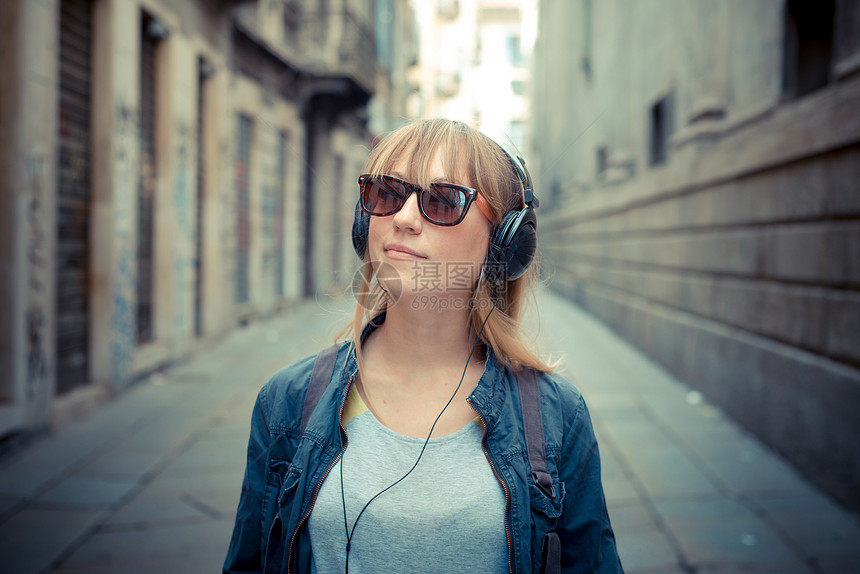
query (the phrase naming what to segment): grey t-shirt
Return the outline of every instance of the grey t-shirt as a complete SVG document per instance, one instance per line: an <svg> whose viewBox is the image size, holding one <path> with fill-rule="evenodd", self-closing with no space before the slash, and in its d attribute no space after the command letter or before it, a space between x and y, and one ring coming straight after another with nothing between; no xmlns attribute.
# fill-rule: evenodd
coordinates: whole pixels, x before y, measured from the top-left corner
<svg viewBox="0 0 860 574"><path fill-rule="evenodd" d="M402 482L374 500L361 516L352 539L349 560L350 574L408 573L500 573L508 570L508 549L505 530L505 495L482 449L483 428L476 422L472 421L451 435L431 439L416 469ZM415 464L425 440L399 434L381 424L370 411L365 410L349 420L345 426L349 439L341 463L336 464L322 484L308 523L316 573L327 574L345 571L346 535L341 488L341 470L347 519L350 530L366 501L404 475Z"/></svg>

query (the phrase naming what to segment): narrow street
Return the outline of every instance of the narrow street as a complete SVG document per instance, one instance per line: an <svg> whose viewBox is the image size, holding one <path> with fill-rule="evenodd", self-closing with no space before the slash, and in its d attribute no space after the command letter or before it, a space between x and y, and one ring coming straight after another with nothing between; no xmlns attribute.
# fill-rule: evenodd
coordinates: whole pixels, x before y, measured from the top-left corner
<svg viewBox="0 0 860 574"><path fill-rule="evenodd" d="M108 405L0 460L0 563L5 574L203 573L220 571L230 534L241 482L251 407L259 387L275 369L328 345L350 316L351 301L336 303L327 300L305 303L285 314L236 331L189 360L142 381ZM541 349L563 357L562 373L575 381L588 400L601 447L605 490L623 564L628 574L732 573L745 572L841 574L860 571L860 525L769 450L693 392L577 308L544 289L538 300L541 311Z"/></svg>

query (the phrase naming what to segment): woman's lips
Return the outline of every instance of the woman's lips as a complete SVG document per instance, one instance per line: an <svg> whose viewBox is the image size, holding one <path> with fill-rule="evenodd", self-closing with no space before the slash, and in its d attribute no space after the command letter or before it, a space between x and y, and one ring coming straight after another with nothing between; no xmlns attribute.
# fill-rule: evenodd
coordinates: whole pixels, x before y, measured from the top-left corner
<svg viewBox="0 0 860 574"><path fill-rule="evenodd" d="M419 253L401 244L391 244L384 246L385 253L389 258L399 260L413 260L426 259L426 256Z"/></svg>

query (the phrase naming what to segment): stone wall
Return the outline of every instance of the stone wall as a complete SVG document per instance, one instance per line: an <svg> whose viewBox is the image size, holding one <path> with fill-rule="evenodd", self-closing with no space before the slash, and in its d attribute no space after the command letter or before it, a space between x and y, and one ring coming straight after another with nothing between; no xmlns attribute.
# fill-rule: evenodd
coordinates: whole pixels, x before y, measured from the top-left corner
<svg viewBox="0 0 860 574"><path fill-rule="evenodd" d="M148 0L11 0L0 4L0 70L8 80L0 89L0 185L0 438L41 428L87 411L131 383L210 344L244 323L276 313L303 296L345 288L356 266L349 235L359 171L368 153L367 110L374 74L355 79L342 61L315 62L311 48L295 41L284 10L296 9L300 24L310 17L332 30L347 16L359 18L362 32L373 35L373 0L351 0L348 13L317 13L314 3L233 2ZM58 247L79 249L70 259L75 280L83 284L73 319L85 325L70 356L81 361L81 375L58 389ZM57 209L62 191L58 176L70 169L58 132L75 146L75 167L89 176L76 197L75 243L62 244L59 230L68 216ZM239 117L247 125L247 165L240 157ZM151 289L144 292L137 281L150 273L139 264L151 257ZM149 297L152 313L140 321L140 292ZM366 67L374 69L373 42L364 37ZM247 177L247 196L239 193L239 173ZM151 70L151 92L144 90L144 69ZM151 328L143 338L137 328L151 317ZM247 225L239 222L239 208L247 209ZM78 63L63 70L64 58ZM141 221L153 222L150 236ZM152 142L142 137L152 125ZM140 198L152 196L151 206Z"/></svg>
<svg viewBox="0 0 860 574"><path fill-rule="evenodd" d="M829 82L800 98L785 91L782 81L786 5L781 2L731 3L683 3L667 1L632 6L617 2L541 3L541 32L535 65L538 77L532 166L542 206L540 228L544 272L550 287L578 302L745 425L847 505L860 509L860 416L860 185L860 81L855 53L846 54L845 26L834 30ZM654 105L662 100L669 102L665 159L655 161L652 148ZM588 39L561 34L563 28L589 31ZM851 3L836 2L837 15L850 16Z"/></svg>

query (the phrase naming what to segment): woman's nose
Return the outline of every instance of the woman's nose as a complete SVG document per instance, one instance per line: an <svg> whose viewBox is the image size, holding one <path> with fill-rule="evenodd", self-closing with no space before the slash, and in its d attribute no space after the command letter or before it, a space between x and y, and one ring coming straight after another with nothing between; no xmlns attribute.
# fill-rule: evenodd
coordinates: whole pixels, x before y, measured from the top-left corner
<svg viewBox="0 0 860 574"><path fill-rule="evenodd" d="M398 212L394 214L393 224L397 227L403 229L407 229L415 232L420 230L423 223L423 219L418 206L418 193L411 193L407 198L403 206Z"/></svg>

